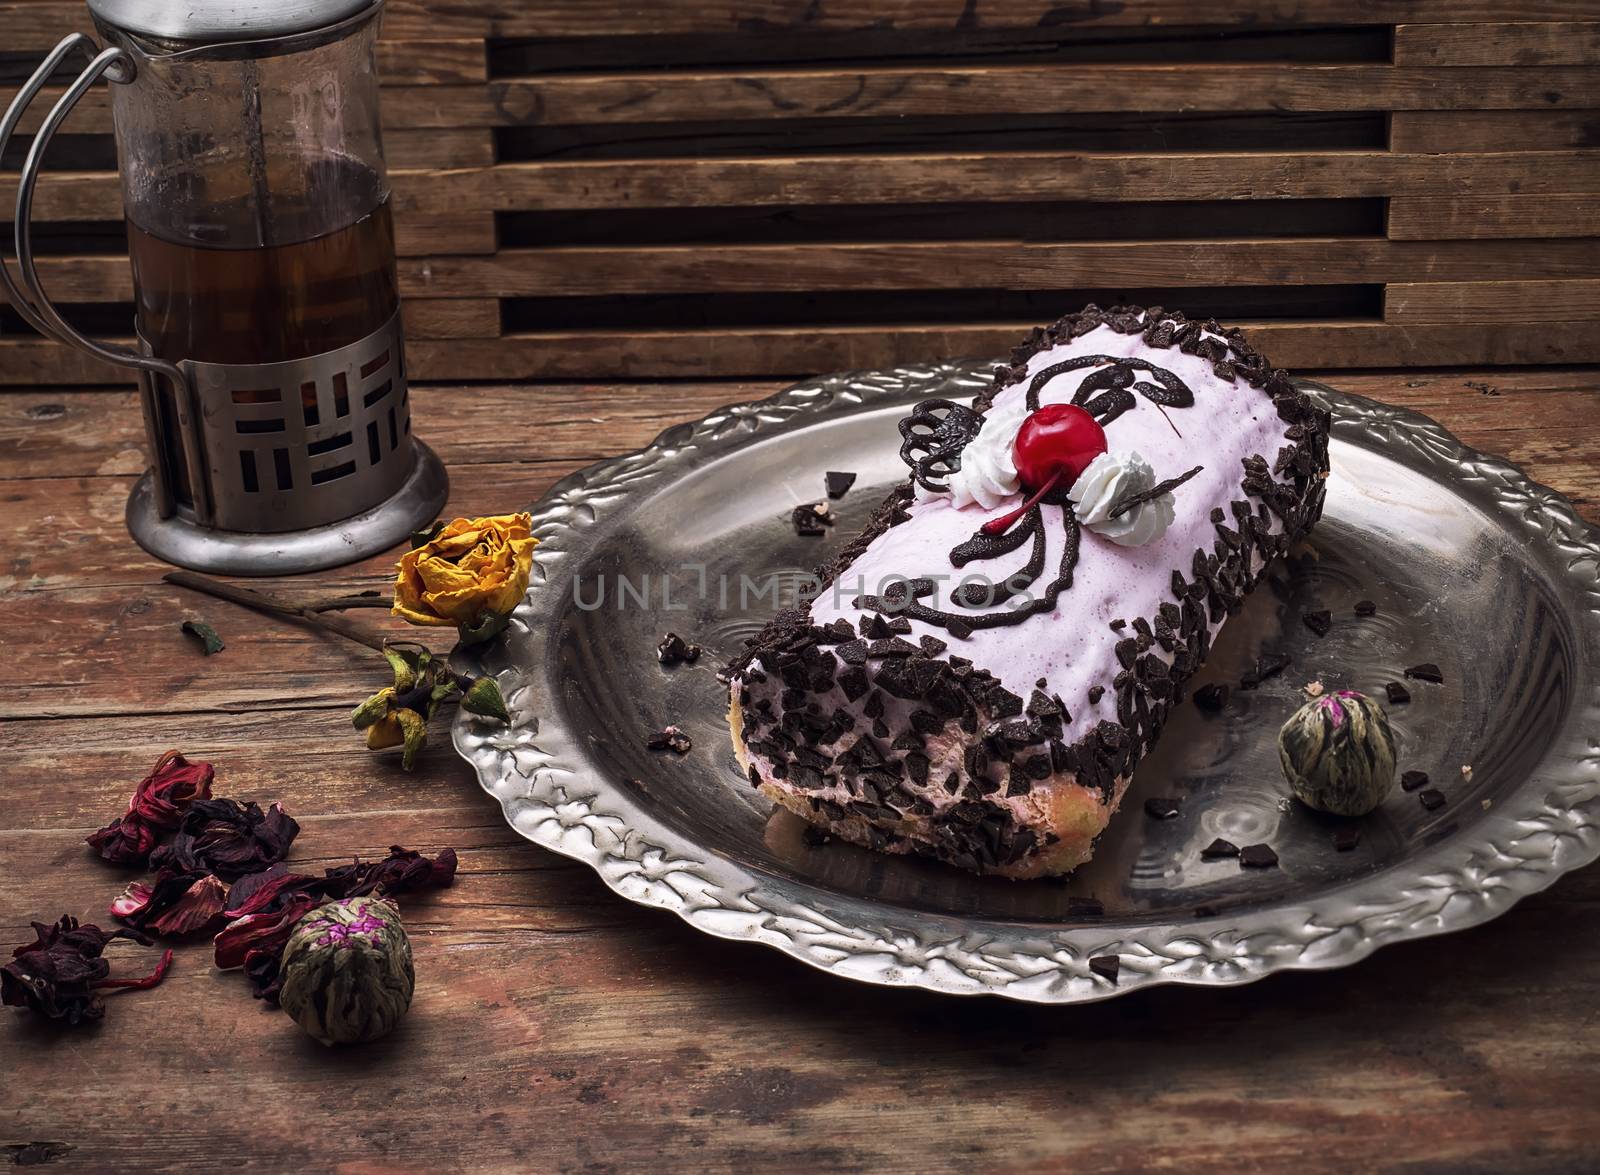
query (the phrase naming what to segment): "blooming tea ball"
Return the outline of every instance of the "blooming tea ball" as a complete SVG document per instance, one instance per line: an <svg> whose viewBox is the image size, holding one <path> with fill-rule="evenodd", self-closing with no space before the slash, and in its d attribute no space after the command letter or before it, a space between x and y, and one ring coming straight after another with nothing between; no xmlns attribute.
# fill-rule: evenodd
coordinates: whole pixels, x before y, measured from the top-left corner
<svg viewBox="0 0 1600 1175"><path fill-rule="evenodd" d="M410 1006L415 984L411 948L394 904L368 895L327 902L307 913L296 925L282 953L280 1005L309 1034L325 1044L367 1042L385 1034L395 1026Z"/></svg>
<svg viewBox="0 0 1600 1175"><path fill-rule="evenodd" d="M1278 744L1281 766L1297 798L1314 809L1345 816L1362 816L1374 810L1393 786L1395 775L1395 744L1386 713L1375 701L1355 691L1343 690L1314 699L1300 708L1280 729Z"/></svg>

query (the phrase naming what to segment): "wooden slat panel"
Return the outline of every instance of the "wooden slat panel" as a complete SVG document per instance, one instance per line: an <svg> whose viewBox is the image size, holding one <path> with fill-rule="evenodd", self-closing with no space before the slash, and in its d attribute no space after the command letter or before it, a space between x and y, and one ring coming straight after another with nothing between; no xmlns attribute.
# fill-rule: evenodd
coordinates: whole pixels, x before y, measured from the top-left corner
<svg viewBox="0 0 1600 1175"><path fill-rule="evenodd" d="M794 205L848 203L923 203L971 200L1188 200L1600 191L1600 152L1501 153L1454 157L1367 152L1155 154L1151 155L1030 153L999 156L901 156L877 159L825 157L778 159L672 161L668 163L533 163L498 166L492 173L461 172L446 176L417 175L398 185L418 207L467 206L486 198L497 208L563 208Z"/></svg>
<svg viewBox="0 0 1600 1175"><path fill-rule="evenodd" d="M495 150L492 131L484 128L465 128L443 129L429 128L425 129L385 129L383 138L387 166L394 170L437 168L486 167L495 162Z"/></svg>
<svg viewBox="0 0 1600 1175"><path fill-rule="evenodd" d="M395 217L396 250L399 257L425 257L444 254L453 255L491 254L495 252L497 241L493 214L488 212L464 212L434 215L407 212Z"/></svg>
<svg viewBox="0 0 1600 1175"><path fill-rule="evenodd" d="M1600 236L1600 200L1589 194L1554 194L1535 196L1411 197L1392 199L1389 204L1388 236L1394 240L1589 237Z"/></svg>
<svg viewBox="0 0 1600 1175"><path fill-rule="evenodd" d="M975 68L765 71L540 77L494 82L483 88L451 87L401 88L384 93L385 115L407 126L548 125L870 116L960 116L1073 112L1271 111L1312 112L1468 109L1585 108L1600 106L1600 69L1581 67L1543 69L1487 68L1471 71L1368 65L1229 64L1223 65L1126 65L990 66Z"/></svg>
<svg viewBox="0 0 1600 1175"><path fill-rule="evenodd" d="M456 0L389 0L384 17L385 36L390 40L486 37L582 37L723 34L776 35L889 28L930 31L969 29L1115 27L1178 25L1258 26L1265 24L1423 24L1480 21L1589 21L1600 17L1594 0L1366 0L1358 5L1345 0L1142 0L1138 3L1063 3L1059 0L860 0L852 4L820 4L813 0L737 0L717 5L698 0L582 0L483 0L469 4ZM16 50L44 49L84 19L77 0L15 0L0 5L0 21Z"/></svg>
<svg viewBox="0 0 1600 1175"><path fill-rule="evenodd" d="M1600 59L1600 23L1550 22L1542 23L1473 23L1418 25L1403 24L1395 29L1393 59L1397 65L1420 66L1551 66L1591 64Z"/></svg>
<svg viewBox="0 0 1600 1175"><path fill-rule="evenodd" d="M1453 283L1393 283L1386 288L1384 320L1393 324L1465 324L1492 320L1508 322L1600 322L1600 281L1518 281Z"/></svg>
<svg viewBox="0 0 1600 1175"><path fill-rule="evenodd" d="M1079 65L1060 66L985 66L976 68L780 70L544 76L469 85L385 85L382 102L387 124L403 128L618 124L718 120L788 120L827 117L966 116L1052 113L1243 111L1316 112L1600 108L1600 68L1574 66L1543 69L1483 68L1472 71L1359 64ZM86 98L68 126L80 132L110 129L104 92ZM47 88L20 125L31 134L60 91Z"/></svg>
<svg viewBox="0 0 1600 1175"><path fill-rule="evenodd" d="M1003 354L1033 323L1012 322L974 325L754 328L729 330L538 333L487 340L409 340L407 361L416 379L607 379L801 375L821 371L921 362L958 356ZM1600 362L1600 324L1589 322L1546 322L1419 326L1357 321L1241 323L1275 362L1291 368L1364 368L1395 366L1578 364ZM0 339L0 385L127 384L125 373L55 344L34 340Z"/></svg>
<svg viewBox="0 0 1600 1175"><path fill-rule="evenodd" d="M452 299L493 296L656 294L834 290L993 289L1042 290L1113 286L1326 285L1421 280L1461 282L1496 280L1513 270L1528 278L1600 276L1600 250L1587 241L1498 242L1414 242L1358 238L1208 241L1025 243L1000 241L926 242L861 245L816 245L553 248L506 250L484 257L432 256L401 262L401 288L407 298ZM119 256L41 258L38 269L51 296L62 303L124 301L132 296L127 260ZM426 234L418 229L411 243L422 244Z"/></svg>
<svg viewBox="0 0 1600 1175"><path fill-rule="evenodd" d="M485 81L488 77L487 49L481 37L446 40L415 40L399 41L383 37L378 44L376 56L379 75L385 85L459 85Z"/></svg>
<svg viewBox="0 0 1600 1175"><path fill-rule="evenodd" d="M397 171L391 175L398 209L418 211L752 206L821 204L1065 200L1190 200L1584 192L1600 190L1600 152L1487 153L1454 157L1373 152L1155 154L1151 155L1026 154L869 158L835 157L640 162L527 163L441 172ZM40 220L106 220L120 217L120 197L115 173L86 172L51 175L39 186L35 208ZM15 176L0 175L0 208L15 201Z"/></svg>
<svg viewBox="0 0 1600 1175"><path fill-rule="evenodd" d="M403 319L408 338L452 339L491 339L500 336L500 321L499 302L496 298L427 300L406 298L402 302Z"/></svg>
<svg viewBox="0 0 1600 1175"><path fill-rule="evenodd" d="M1406 243L1380 239L1332 238L1316 240L1272 240L1032 243L979 241L830 245L629 248L619 247L510 250L482 259L440 258L402 265L402 283L407 292L459 297L489 291L503 296L548 294L552 289L570 295L870 289L1052 289L1117 286L1317 285L1427 278L1456 281L1501 278L1511 267L1528 276L1600 275L1600 251L1583 242L1543 242L1538 244Z"/></svg>
<svg viewBox="0 0 1600 1175"><path fill-rule="evenodd" d="M509 336L492 343L439 345L423 341L407 352L418 378L463 378L469 369L478 378L626 378L635 372L660 376L786 374L894 365L956 356L1003 354L1033 323L991 325L768 329L624 334L577 332ZM1600 362L1600 324L1580 323L1399 327L1381 323L1272 323L1241 323L1274 362L1291 368L1582 363Z"/></svg>
<svg viewBox="0 0 1600 1175"><path fill-rule="evenodd" d="M1558 150L1600 147L1600 110L1509 111L1398 112L1391 116L1389 146L1396 152L1441 153L1494 152L1529 150Z"/></svg>

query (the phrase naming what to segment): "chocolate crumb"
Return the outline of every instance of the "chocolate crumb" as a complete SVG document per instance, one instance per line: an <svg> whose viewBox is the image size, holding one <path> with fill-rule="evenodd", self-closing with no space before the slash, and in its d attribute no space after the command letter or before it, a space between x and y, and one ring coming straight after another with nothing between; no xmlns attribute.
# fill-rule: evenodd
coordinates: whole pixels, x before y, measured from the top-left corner
<svg viewBox="0 0 1600 1175"><path fill-rule="evenodd" d="M1355 614L1359 617L1371 617L1377 614L1377 606L1375 602L1369 599L1365 599L1357 602L1354 607Z"/></svg>
<svg viewBox="0 0 1600 1175"><path fill-rule="evenodd" d="M1392 681L1385 684L1385 689L1389 703L1393 705L1407 704L1412 699L1409 691L1402 683Z"/></svg>
<svg viewBox="0 0 1600 1175"><path fill-rule="evenodd" d="M829 498L834 499L842 498L853 485L858 475L852 472L826 471L825 476L826 490Z"/></svg>
<svg viewBox="0 0 1600 1175"><path fill-rule="evenodd" d="M1408 678L1439 684L1443 682L1442 672L1435 663L1422 663L1406 669L1403 674Z"/></svg>
<svg viewBox="0 0 1600 1175"><path fill-rule="evenodd" d="M1218 838L1201 850L1201 859L1208 860L1239 856L1241 851L1237 845L1223 838Z"/></svg>
<svg viewBox="0 0 1600 1175"><path fill-rule="evenodd" d="M1088 961L1089 970L1114 985L1118 982L1118 977L1120 966L1120 958L1116 955L1092 956Z"/></svg>
<svg viewBox="0 0 1600 1175"><path fill-rule="evenodd" d="M946 624L946 631L953 638L960 640L970 639L973 629L965 622L954 621Z"/></svg>
<svg viewBox="0 0 1600 1175"><path fill-rule="evenodd" d="M1241 677L1240 688L1248 690L1256 689L1265 681L1283 672L1291 663L1291 658L1286 654L1278 653L1265 656L1258 659L1254 667Z"/></svg>
<svg viewBox="0 0 1600 1175"><path fill-rule="evenodd" d="M1354 850L1360 844L1361 834L1359 828L1349 827L1343 827L1335 830L1332 835L1332 843L1337 852L1345 852Z"/></svg>
<svg viewBox="0 0 1600 1175"><path fill-rule="evenodd" d="M679 635L669 631L657 645L657 652L660 663L665 666L694 662L700 657L702 650L700 646L689 643Z"/></svg>
<svg viewBox="0 0 1600 1175"><path fill-rule="evenodd" d="M1112 631L1121 632L1126 628L1127 620L1119 618L1111 621L1109 625Z"/></svg>
<svg viewBox="0 0 1600 1175"><path fill-rule="evenodd" d="M1325 608L1304 613L1302 617L1304 625L1319 638L1324 637L1331 631L1332 623L1331 611Z"/></svg>
<svg viewBox="0 0 1600 1175"><path fill-rule="evenodd" d="M1241 849L1239 858L1241 866L1255 868L1270 868L1278 865L1278 856L1271 847L1263 843L1259 843L1246 846Z"/></svg>
<svg viewBox="0 0 1600 1175"><path fill-rule="evenodd" d="M1427 786L1429 782L1429 777L1427 773L1419 770L1410 770L1403 773L1401 777L1401 786L1404 791L1411 792Z"/></svg>
<svg viewBox="0 0 1600 1175"><path fill-rule="evenodd" d="M1430 788L1421 792L1418 797L1423 808L1428 811L1433 811L1445 806L1446 798L1443 792L1434 788Z"/></svg>
<svg viewBox="0 0 1600 1175"><path fill-rule="evenodd" d="M831 510L826 501L819 501L814 503L803 504L795 507L791 513L791 518L797 537L817 537L825 534L827 530L834 522Z"/></svg>
<svg viewBox="0 0 1600 1175"><path fill-rule="evenodd" d="M1192 699L1196 707L1203 711L1214 713L1220 712L1226 706L1230 691L1229 685L1221 683L1210 683L1200 687L1193 692Z"/></svg>
<svg viewBox="0 0 1600 1175"><path fill-rule="evenodd" d="M1144 808L1148 816L1158 820L1167 820L1175 818L1179 813L1179 802L1169 797L1152 797L1145 800Z"/></svg>
<svg viewBox="0 0 1600 1175"><path fill-rule="evenodd" d="M1105 688L1100 685L1095 685L1090 687L1087 693L1088 700L1091 705L1097 704L1103 696L1105 692Z"/></svg>
<svg viewBox="0 0 1600 1175"><path fill-rule="evenodd" d="M649 750L671 750L680 756L686 754L693 748L690 736L676 725L668 725L661 730L650 734L645 742Z"/></svg>

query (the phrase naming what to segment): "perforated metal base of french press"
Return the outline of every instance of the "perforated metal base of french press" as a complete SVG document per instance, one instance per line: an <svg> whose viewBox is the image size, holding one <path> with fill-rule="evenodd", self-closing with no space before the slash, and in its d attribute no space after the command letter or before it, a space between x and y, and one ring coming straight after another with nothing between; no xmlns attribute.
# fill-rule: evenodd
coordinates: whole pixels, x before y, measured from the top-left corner
<svg viewBox="0 0 1600 1175"><path fill-rule="evenodd" d="M424 443L413 441L414 461L409 475L394 494L370 510L335 523L301 530L267 534L228 532L197 525L180 511L164 518L159 512L153 476L147 472L136 484L127 503L126 519L129 531L142 548L163 561L207 573L244 576L286 575L345 565L395 546L436 518L446 502L448 482L443 463Z"/></svg>

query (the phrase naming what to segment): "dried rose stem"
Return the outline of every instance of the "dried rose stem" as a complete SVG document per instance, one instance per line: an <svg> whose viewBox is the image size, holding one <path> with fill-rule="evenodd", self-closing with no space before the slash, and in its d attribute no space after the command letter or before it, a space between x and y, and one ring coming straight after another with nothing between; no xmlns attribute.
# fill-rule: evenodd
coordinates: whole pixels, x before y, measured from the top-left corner
<svg viewBox="0 0 1600 1175"><path fill-rule="evenodd" d="M317 613L362 608L376 608L389 609L392 603L389 599L377 593L336 597L306 605L306 610Z"/></svg>
<svg viewBox="0 0 1600 1175"><path fill-rule="evenodd" d="M238 604L259 611L292 618L382 652L385 647L384 638L338 616L324 615L313 606L300 605L272 595L185 570L168 571L163 577L164 581Z"/></svg>

